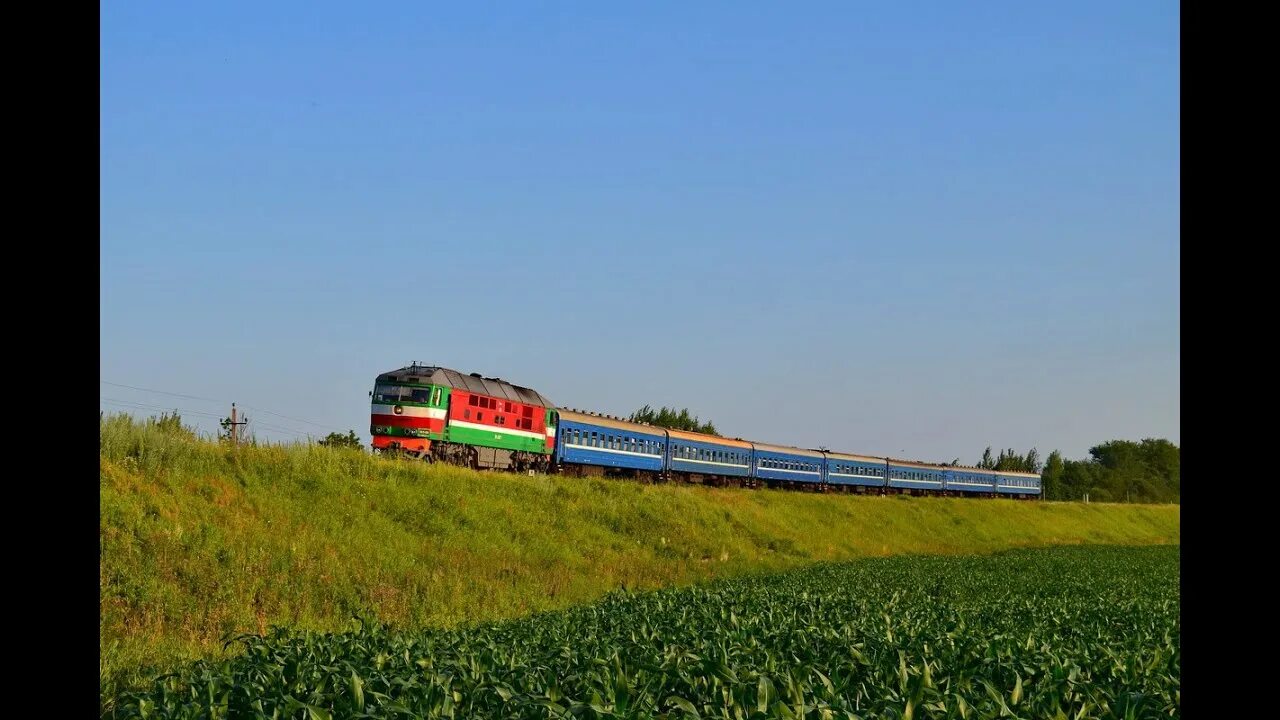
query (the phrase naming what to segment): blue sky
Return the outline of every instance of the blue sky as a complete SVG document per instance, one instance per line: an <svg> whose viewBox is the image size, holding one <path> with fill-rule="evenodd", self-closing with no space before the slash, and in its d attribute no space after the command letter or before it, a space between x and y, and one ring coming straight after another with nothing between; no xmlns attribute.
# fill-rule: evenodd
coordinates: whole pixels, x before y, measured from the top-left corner
<svg viewBox="0 0 1280 720"><path fill-rule="evenodd" d="M375 375L414 360L497 376L537 389L561 405L623 415L644 404L686 406L734 437L937 461L975 462L985 446L1060 450L1076 459L1101 440L1164 437L1180 443L1179 7L1169 2L507 3L489 5L225 2L202 6L120 3L101 7L101 379L104 410L177 407L210 432L231 400L247 406L259 438L278 440L351 428L368 440L368 393Z"/></svg>

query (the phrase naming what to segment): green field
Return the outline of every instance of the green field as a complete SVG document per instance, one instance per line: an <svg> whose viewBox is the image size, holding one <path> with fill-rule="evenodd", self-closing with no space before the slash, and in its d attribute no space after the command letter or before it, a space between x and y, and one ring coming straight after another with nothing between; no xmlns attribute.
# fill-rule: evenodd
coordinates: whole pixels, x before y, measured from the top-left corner
<svg viewBox="0 0 1280 720"><path fill-rule="evenodd" d="M995 556L890 558L824 565L774 576L732 579L704 586L640 594L616 593L595 604L521 620L454 630L401 633L373 625L341 634L277 633L242 639L243 654L230 661L197 665L116 700L114 717L310 717L685 718L1160 718L1180 715L1179 548L1074 547L1013 551Z"/></svg>
<svg viewBox="0 0 1280 720"><path fill-rule="evenodd" d="M353 614L370 613L397 628L448 627L461 622L513 618L597 600L610 590L659 588L712 578L791 569L816 562L901 554L968 554L1050 544L1166 544L1180 541L1179 507L837 496L494 474L389 461L356 452L314 447L229 447L196 439L187 432L112 417L101 423L100 482L100 672L104 693L187 659L219 657L224 636L241 632L265 632L271 624L311 630L345 629Z"/></svg>

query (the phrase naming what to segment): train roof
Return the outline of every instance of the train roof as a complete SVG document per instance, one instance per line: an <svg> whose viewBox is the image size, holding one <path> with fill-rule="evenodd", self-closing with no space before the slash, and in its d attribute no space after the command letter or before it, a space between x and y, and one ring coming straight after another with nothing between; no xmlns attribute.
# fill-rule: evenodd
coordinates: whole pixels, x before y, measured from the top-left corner
<svg viewBox="0 0 1280 720"><path fill-rule="evenodd" d="M492 397L545 407L555 407L553 402L536 391L526 387L515 385L499 378L486 378L477 373L466 374L447 368L415 364L380 374L376 382L406 383L438 385L467 391Z"/></svg>
<svg viewBox="0 0 1280 720"><path fill-rule="evenodd" d="M965 465L949 465L948 469L975 473L993 475L997 475L1027 477L1037 478L1041 477L1038 473L1029 473L1018 471L998 470Z"/></svg>
<svg viewBox="0 0 1280 720"><path fill-rule="evenodd" d="M891 458L887 458L889 465L913 467L935 470L947 470L950 466L922 462L920 461L912 461L898 460Z"/></svg>
<svg viewBox="0 0 1280 720"><path fill-rule="evenodd" d="M567 421L590 425L607 427L639 433L657 435L665 435L668 431L664 428L648 424L632 422L621 418L568 409L560 408L558 412L561 421Z"/></svg>
<svg viewBox="0 0 1280 720"><path fill-rule="evenodd" d="M1018 471L1002 471L995 470L989 471L999 475L1035 478L1040 478L1041 476L1036 473L1029 473Z"/></svg>
<svg viewBox="0 0 1280 720"><path fill-rule="evenodd" d="M758 450L762 450L769 452L798 455L820 458L824 457L824 453L820 451L789 446L775 445L766 443L754 442L754 447Z"/></svg>
<svg viewBox="0 0 1280 720"><path fill-rule="evenodd" d="M827 457L843 460L851 460L865 462L885 463L886 458L882 457L868 456L850 453L846 453L834 451L827 451Z"/></svg>
<svg viewBox="0 0 1280 720"><path fill-rule="evenodd" d="M745 441L727 438L708 434L670 429L667 431L670 437L697 442L709 443L748 449L752 447L751 443Z"/></svg>

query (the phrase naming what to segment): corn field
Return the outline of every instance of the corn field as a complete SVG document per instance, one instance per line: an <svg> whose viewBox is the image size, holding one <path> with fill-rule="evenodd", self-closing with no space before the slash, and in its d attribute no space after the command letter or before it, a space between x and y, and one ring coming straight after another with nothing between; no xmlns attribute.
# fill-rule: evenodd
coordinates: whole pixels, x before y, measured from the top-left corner
<svg viewBox="0 0 1280 720"><path fill-rule="evenodd" d="M1180 716L1179 548L1070 547L1014 551L990 556L889 558L816 566L804 570L645 593L616 592L591 605L510 622L406 634L364 619L344 633L295 633L284 629L230 640L244 649L229 661L196 663L141 688L104 700L104 718L737 718L1151 718Z"/></svg>

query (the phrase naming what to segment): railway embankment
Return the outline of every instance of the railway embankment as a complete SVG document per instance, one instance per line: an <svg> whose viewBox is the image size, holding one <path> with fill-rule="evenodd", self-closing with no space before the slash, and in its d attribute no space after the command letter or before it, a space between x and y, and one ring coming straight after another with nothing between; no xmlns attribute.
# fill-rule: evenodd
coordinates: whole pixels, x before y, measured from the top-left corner
<svg viewBox="0 0 1280 720"><path fill-rule="evenodd" d="M1026 547L1071 544L1167 544L1180 542L1180 507L971 499L881 497L641 484L625 481L489 473L384 459L366 453L313 446L230 447L175 428L117 417L102 419L100 450L100 632L102 683L135 681L142 673L191 658L217 656L227 636L281 625L301 629L346 629L354 614L365 613L406 628L521 616L590 601L617 587L658 588L714 578L783 570L818 562L901 554L974 554Z"/></svg>

